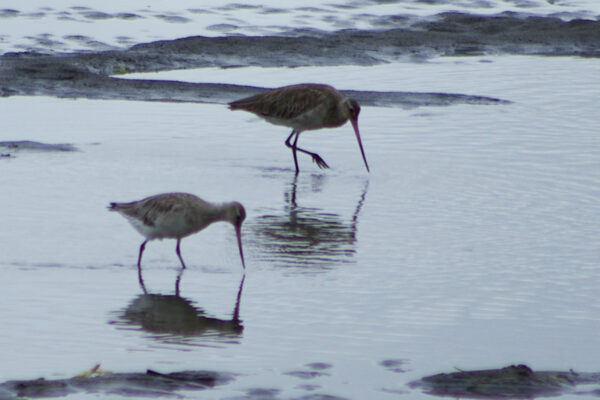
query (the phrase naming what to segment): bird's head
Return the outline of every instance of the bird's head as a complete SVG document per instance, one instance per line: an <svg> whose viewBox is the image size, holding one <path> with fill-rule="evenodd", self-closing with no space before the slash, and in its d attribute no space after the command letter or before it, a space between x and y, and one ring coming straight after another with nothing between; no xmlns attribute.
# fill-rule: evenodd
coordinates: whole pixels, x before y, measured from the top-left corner
<svg viewBox="0 0 600 400"><path fill-rule="evenodd" d="M344 107L346 111L348 119L352 121L357 121L361 109L360 106L356 100L352 98L349 98L344 100Z"/></svg>
<svg viewBox="0 0 600 400"><path fill-rule="evenodd" d="M227 217L228 221L232 223L235 227L236 226L242 227L241 226L246 217L246 212L242 204L238 202L232 202L228 208Z"/></svg>

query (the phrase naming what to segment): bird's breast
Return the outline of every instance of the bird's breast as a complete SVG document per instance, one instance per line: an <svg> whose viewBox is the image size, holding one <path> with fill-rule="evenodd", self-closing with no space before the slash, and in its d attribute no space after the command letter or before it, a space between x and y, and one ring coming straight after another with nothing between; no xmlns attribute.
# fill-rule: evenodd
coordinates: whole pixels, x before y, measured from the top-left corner
<svg viewBox="0 0 600 400"><path fill-rule="evenodd" d="M132 220L132 225L143 235L148 239L181 238L201 230L205 228L207 224L202 221L192 220L186 217L184 213L169 213L157 217L153 222L153 225L149 225L137 220Z"/></svg>

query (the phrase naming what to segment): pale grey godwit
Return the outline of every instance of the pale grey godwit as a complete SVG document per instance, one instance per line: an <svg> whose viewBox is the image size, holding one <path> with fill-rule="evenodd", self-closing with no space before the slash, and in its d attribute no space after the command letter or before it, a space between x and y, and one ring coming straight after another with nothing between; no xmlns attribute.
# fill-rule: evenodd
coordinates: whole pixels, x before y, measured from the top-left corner
<svg viewBox="0 0 600 400"><path fill-rule="evenodd" d="M238 246L243 268L245 269L241 238L241 227L246 215L244 207L239 202L234 202L219 204L212 204L194 195L185 193L166 193L145 198L141 200L125 203L110 203L109 210L118 212L126 218L145 238L139 249L138 268L141 272L141 259L146 244L149 240L168 238L177 239L176 251L183 268L186 268L180 252L180 243L182 238L202 230L212 223L220 221L226 221L233 224L237 237Z"/></svg>
<svg viewBox="0 0 600 400"><path fill-rule="evenodd" d="M297 144L300 133L307 130L340 127L349 119L354 129L367 172L369 168L361 141L358 125L358 116L360 112L360 107L357 101L351 98L344 98L341 93L329 85L317 84L298 84L270 90L260 94L229 103L229 109L234 110L243 110L251 112L273 124L291 127L293 130L285 142L286 146L292 149L297 174L299 170L296 151L300 151L311 156L319 168L329 168L326 162L317 154L298 147ZM295 135L293 143L290 142Z"/></svg>

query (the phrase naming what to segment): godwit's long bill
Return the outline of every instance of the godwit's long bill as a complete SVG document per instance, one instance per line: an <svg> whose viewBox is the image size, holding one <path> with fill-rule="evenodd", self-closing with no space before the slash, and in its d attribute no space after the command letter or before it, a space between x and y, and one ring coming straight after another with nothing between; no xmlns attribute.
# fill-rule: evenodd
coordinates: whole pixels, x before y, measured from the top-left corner
<svg viewBox="0 0 600 400"><path fill-rule="evenodd" d="M214 222L225 221L230 222L235 228L240 256L243 268L245 268L241 237L241 227L246 215L244 207L239 202L232 202L220 204L212 204L194 195L185 193L165 193L145 198L141 200L125 203L110 203L109 210L117 212L124 216L145 239L140 246L137 265L141 270L141 259L146 244L149 240L168 238L177 239L176 252L183 268L186 268L180 252L180 245L181 239L202 230Z"/></svg>
<svg viewBox="0 0 600 400"><path fill-rule="evenodd" d="M357 101L351 98L344 98L341 93L329 85L317 84L298 84L270 90L260 94L229 103L229 109L234 110L243 110L251 112L273 124L291 127L293 130L285 142L286 146L292 149L297 174L299 172L296 151L307 153L320 168L329 168L326 162L317 154L298 147L297 144L300 133L307 130L338 127L350 120L354 130L367 171L369 169L360 136L358 125L358 116L360 112L360 107ZM294 142L290 142L294 136Z"/></svg>

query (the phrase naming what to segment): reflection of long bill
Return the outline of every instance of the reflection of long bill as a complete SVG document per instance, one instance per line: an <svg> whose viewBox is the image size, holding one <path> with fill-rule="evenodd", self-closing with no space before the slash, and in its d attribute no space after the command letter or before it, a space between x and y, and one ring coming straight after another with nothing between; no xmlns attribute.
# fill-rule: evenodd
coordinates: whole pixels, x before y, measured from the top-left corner
<svg viewBox="0 0 600 400"><path fill-rule="evenodd" d="M366 158L361 140L358 126L358 122L357 118L352 118L354 119L350 119L352 125L354 129L359 146L367 171L370 172L368 164Z"/></svg>
<svg viewBox="0 0 600 400"><path fill-rule="evenodd" d="M245 265L243 253L241 237L241 224L237 225L235 225L235 229L238 243L238 246L240 254L242 264L244 269L246 268Z"/></svg>

